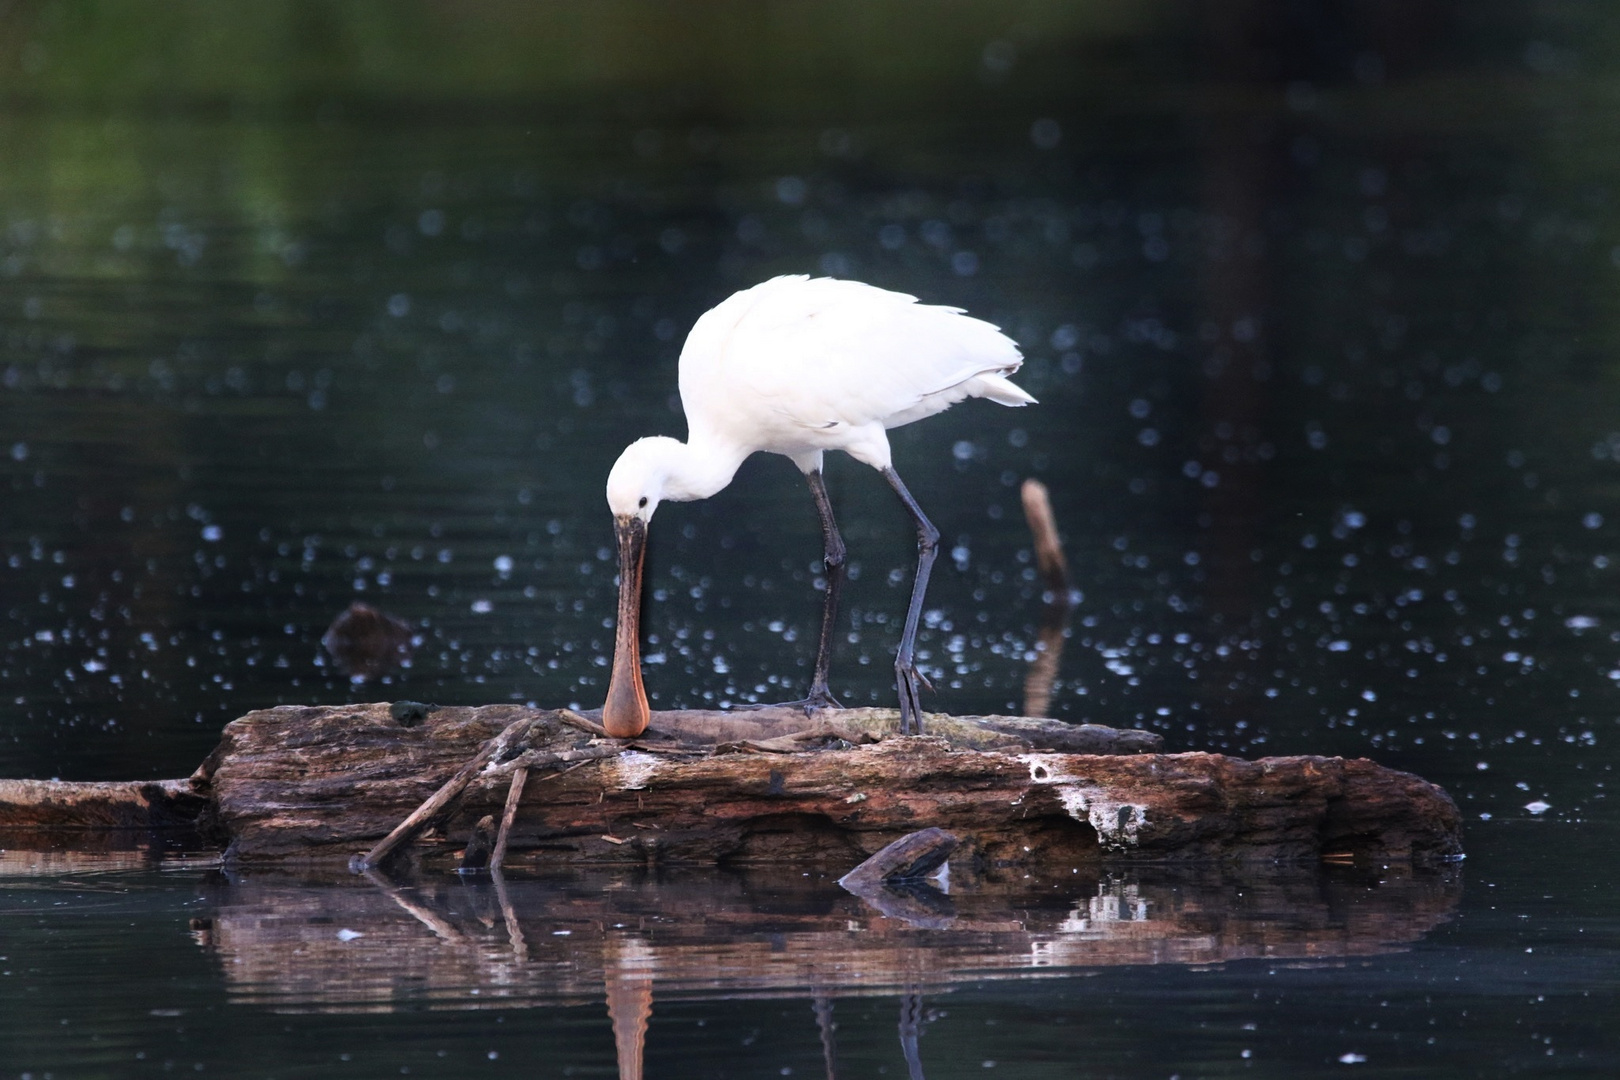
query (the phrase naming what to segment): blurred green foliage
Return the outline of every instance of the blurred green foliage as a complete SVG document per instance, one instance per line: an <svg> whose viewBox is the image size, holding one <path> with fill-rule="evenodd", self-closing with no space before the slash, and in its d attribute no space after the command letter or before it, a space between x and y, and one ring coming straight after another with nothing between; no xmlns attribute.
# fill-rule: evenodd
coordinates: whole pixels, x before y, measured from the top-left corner
<svg viewBox="0 0 1620 1080"><path fill-rule="evenodd" d="M574 108L609 89L642 95L636 105L653 111L696 110L742 116L789 116L835 108L865 113L930 105L939 95L974 88L987 45L1061 53L1076 40L1129 39L1154 23L1166 5L1158 2L1122 4L1057 0L915 0L878 4L857 0L745 0L564 2L405 0L272 0L251 4L193 0L151 4L133 0L15 0L0 4L0 97L112 107L181 101L273 107L324 99L403 103L541 101Z"/></svg>

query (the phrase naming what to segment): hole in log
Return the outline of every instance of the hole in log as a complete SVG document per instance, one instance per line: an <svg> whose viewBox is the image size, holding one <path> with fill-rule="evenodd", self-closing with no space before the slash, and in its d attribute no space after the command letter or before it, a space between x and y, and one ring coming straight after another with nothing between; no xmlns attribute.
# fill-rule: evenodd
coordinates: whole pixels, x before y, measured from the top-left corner
<svg viewBox="0 0 1620 1080"><path fill-rule="evenodd" d="M1389 828L1387 820L1369 815L1365 806L1359 806L1353 801L1342 797L1328 799L1319 841L1319 851L1322 857L1338 862L1358 862L1410 857L1414 854L1409 834L1403 830Z"/></svg>
<svg viewBox="0 0 1620 1080"><path fill-rule="evenodd" d="M737 847L722 860L722 865L761 862L824 866L841 874L865 859L870 853L858 841L855 834L839 826L826 816L817 814L786 813L760 817L750 822Z"/></svg>
<svg viewBox="0 0 1620 1080"><path fill-rule="evenodd" d="M1065 814L1024 819L1015 832L982 833L975 836L979 856L986 868L1027 865L1066 869L1096 862L1100 846L1096 831L1090 824L1077 821Z"/></svg>
<svg viewBox="0 0 1620 1080"><path fill-rule="evenodd" d="M1047 780L1050 774L1045 766L1037 765L1032 769L1032 776L1035 781L1043 781Z"/></svg>
<svg viewBox="0 0 1620 1080"><path fill-rule="evenodd" d="M1402 858L1410 855L1410 850L1398 844L1390 844L1390 836L1380 833L1336 835L1323 843L1321 857L1326 863L1353 864L1377 862L1391 858Z"/></svg>

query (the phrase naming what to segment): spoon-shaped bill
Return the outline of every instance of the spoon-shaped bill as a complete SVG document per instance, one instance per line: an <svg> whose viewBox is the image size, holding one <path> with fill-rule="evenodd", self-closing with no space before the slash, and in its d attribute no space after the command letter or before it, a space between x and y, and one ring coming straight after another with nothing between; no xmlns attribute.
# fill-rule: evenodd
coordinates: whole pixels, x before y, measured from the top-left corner
<svg viewBox="0 0 1620 1080"><path fill-rule="evenodd" d="M649 705L642 682L639 649L639 628L642 575L647 526L638 516L615 516L620 584L615 647L610 682L602 713L602 722L609 735L618 738L634 737L646 730L650 717Z"/></svg>

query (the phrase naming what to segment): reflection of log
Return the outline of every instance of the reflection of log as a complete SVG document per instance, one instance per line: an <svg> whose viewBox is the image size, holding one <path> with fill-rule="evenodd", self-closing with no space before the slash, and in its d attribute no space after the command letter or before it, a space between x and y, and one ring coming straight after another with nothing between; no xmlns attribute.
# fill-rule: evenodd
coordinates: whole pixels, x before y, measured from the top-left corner
<svg viewBox="0 0 1620 1080"><path fill-rule="evenodd" d="M529 944L523 957L510 948L511 930L496 916L499 894L494 882L429 879L388 893L359 878L255 873L220 889L199 914L213 918L209 946L218 959L231 997L289 1011L378 1011L512 1007L542 1002L599 1004L609 986L617 1036L638 1034L655 994L672 992L751 996L883 994L907 986L934 993L958 983L1056 973L1064 969L1147 964L1207 965L1246 959L1317 962L1372 955L1406 947L1449 918L1462 893L1456 868L1359 873L1346 870L1135 867L1103 877L1063 872L1006 885L981 880L957 892L950 933L918 933L905 923L877 915L825 879L805 879L795 869L772 874L664 873L655 878L600 872L504 883L508 903Z"/></svg>
<svg viewBox="0 0 1620 1080"><path fill-rule="evenodd" d="M622 750L596 743L552 713L507 706L438 709L420 727L402 729L381 705L266 709L233 722L195 779L215 799L218 819L239 858L346 859L388 831L494 736L519 720L532 720L530 751L569 756L611 749L613 756L531 779L509 838L508 866L539 855L544 862L811 862L842 872L902 834L932 824L962 836L962 856L981 865L1042 864L1072 867L1101 857L1310 859L1346 855L1383 859L1446 856L1459 852L1458 811L1443 791L1419 779L1363 760L1297 757L1248 762L1211 754L1101 756L1035 751L1016 741L1000 750L965 751L941 737L893 738L860 747L835 738L829 748L795 753L721 752L668 740ZM509 782L496 760L466 790L444 825L437 857L460 845L480 816L501 813Z"/></svg>

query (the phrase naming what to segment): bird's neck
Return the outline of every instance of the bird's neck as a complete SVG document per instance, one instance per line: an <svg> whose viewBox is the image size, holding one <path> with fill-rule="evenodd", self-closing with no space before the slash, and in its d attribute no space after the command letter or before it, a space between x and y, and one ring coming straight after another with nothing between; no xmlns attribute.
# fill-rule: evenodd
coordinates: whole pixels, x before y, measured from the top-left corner
<svg viewBox="0 0 1620 1080"><path fill-rule="evenodd" d="M673 443L666 461L665 498L675 501L691 501L711 497L729 484L748 452L694 434L687 443Z"/></svg>

